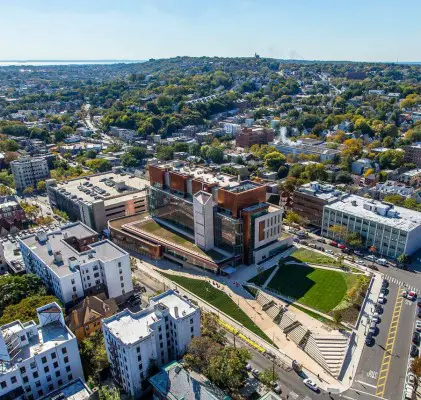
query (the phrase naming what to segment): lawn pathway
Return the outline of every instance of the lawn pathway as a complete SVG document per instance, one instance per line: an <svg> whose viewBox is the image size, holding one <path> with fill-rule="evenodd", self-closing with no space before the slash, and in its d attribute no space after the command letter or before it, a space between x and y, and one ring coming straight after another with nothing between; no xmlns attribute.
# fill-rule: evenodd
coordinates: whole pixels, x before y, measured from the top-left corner
<svg viewBox="0 0 421 400"><path fill-rule="evenodd" d="M262 287L264 290L272 279L279 269L279 266L277 266L272 272L268 278L267 278L265 282L262 286Z"/></svg>

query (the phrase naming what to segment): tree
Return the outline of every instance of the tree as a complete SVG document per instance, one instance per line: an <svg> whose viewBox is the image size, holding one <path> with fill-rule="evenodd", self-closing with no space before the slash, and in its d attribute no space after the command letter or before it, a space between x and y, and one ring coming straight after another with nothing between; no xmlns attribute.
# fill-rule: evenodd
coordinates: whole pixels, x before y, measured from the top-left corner
<svg viewBox="0 0 421 400"><path fill-rule="evenodd" d="M1 184L0 184L0 196L5 196L13 194L12 189L11 190L8 186Z"/></svg>
<svg viewBox="0 0 421 400"><path fill-rule="evenodd" d="M202 335L210 338L216 342L223 345L226 341L225 332L220 325L218 321L218 316L214 313L201 312L201 321L202 327L201 331Z"/></svg>
<svg viewBox="0 0 421 400"><path fill-rule="evenodd" d="M264 160L266 168L267 168L272 171L278 171L280 167L284 165L286 161L286 157L281 153L277 151L273 152L272 152L265 155Z"/></svg>
<svg viewBox="0 0 421 400"><path fill-rule="evenodd" d="M341 323L343 318L342 311L340 310L335 310L333 315L334 321L337 326L340 326Z"/></svg>
<svg viewBox="0 0 421 400"><path fill-rule="evenodd" d="M339 183L348 184L353 182L353 180L352 175L345 171L341 171L336 175L335 180L335 182Z"/></svg>
<svg viewBox="0 0 421 400"><path fill-rule="evenodd" d="M139 162L133 155L129 153L125 153L120 157L120 161L122 165L126 168L133 168L138 166Z"/></svg>
<svg viewBox="0 0 421 400"><path fill-rule="evenodd" d="M191 341L189 345L186 353L183 358L185 365L189 368L195 369L205 374L210 364L211 359L219 353L221 346L210 338L209 336L201 336L199 337L194 337Z"/></svg>
<svg viewBox="0 0 421 400"><path fill-rule="evenodd" d="M119 391L116 387L112 387L107 385L105 386L99 386L98 392L99 398L99 400L121 400L121 396Z"/></svg>
<svg viewBox="0 0 421 400"><path fill-rule="evenodd" d="M410 256L409 256L406 254L401 254L401 255L397 257L397 261L401 264L405 265L409 264L411 260L410 261Z"/></svg>
<svg viewBox="0 0 421 400"><path fill-rule="evenodd" d="M2 325L7 324L18 319L24 322L37 319L37 314L36 309L44 305L54 302L60 304L59 300L54 296L37 295L24 298L18 303L9 305L4 309L2 317L0 319L0 324Z"/></svg>
<svg viewBox="0 0 421 400"><path fill-rule="evenodd" d="M91 159L95 159L97 155L96 151L91 149L91 150L86 151L84 154L86 158Z"/></svg>
<svg viewBox="0 0 421 400"><path fill-rule="evenodd" d="M351 139L345 140L343 144L344 147L342 151L342 155L345 157L354 157L359 156L362 152L363 147L363 143L362 140L353 138Z"/></svg>
<svg viewBox="0 0 421 400"><path fill-rule="evenodd" d="M208 369L208 373L207 375L213 383L225 390L234 391L241 386L247 376L247 373L245 368L247 363L251 358L250 352L244 348L236 348L227 346L221 349L221 351L215 356L211 358Z"/></svg>
<svg viewBox="0 0 421 400"><path fill-rule="evenodd" d="M89 160L85 163L87 167L92 169L97 172L105 172L111 170L112 166L110 162L108 160L99 158L97 159Z"/></svg>
<svg viewBox="0 0 421 400"><path fill-rule="evenodd" d="M218 164L222 163L224 154L223 151L224 150L220 147L216 147L210 146L206 152L206 158L210 160L214 163Z"/></svg>
<svg viewBox="0 0 421 400"><path fill-rule="evenodd" d="M10 305L17 304L27 297L36 296L46 296L46 289L39 277L33 274L26 274L21 276L17 275L4 275L0 277L0 315L4 309Z"/></svg>
<svg viewBox="0 0 421 400"><path fill-rule="evenodd" d="M71 135L74 134L74 130L69 126L63 126L60 130L55 132L54 137L55 135L55 143L57 143L61 142L66 138Z"/></svg>
<svg viewBox="0 0 421 400"><path fill-rule="evenodd" d="M293 211L287 211L286 216L284 219L284 222L288 225L302 225L304 220L299 214Z"/></svg>
<svg viewBox="0 0 421 400"><path fill-rule="evenodd" d="M42 192L44 192L46 189L46 182L43 180L39 181L38 180L37 187L37 191Z"/></svg>
<svg viewBox="0 0 421 400"><path fill-rule="evenodd" d="M379 162L382 168L392 168L394 169L399 167L403 164L404 160L404 152L400 150L398 150L390 149L380 154L379 158Z"/></svg>
<svg viewBox="0 0 421 400"><path fill-rule="evenodd" d="M23 190L23 194L28 195L32 195L34 191L34 188L31 186L27 186L29 187L25 187Z"/></svg>
<svg viewBox="0 0 421 400"><path fill-rule="evenodd" d="M346 227L341 225L333 225L329 227L329 229L330 231L338 235L339 239L344 240L346 240L347 237L349 232L348 231Z"/></svg>
<svg viewBox="0 0 421 400"><path fill-rule="evenodd" d="M36 205L30 204L26 202L20 202L20 204L28 219L33 220L37 217L40 211L40 208Z"/></svg>
<svg viewBox="0 0 421 400"><path fill-rule="evenodd" d="M418 378L420 378L421 376L421 358L417 357L416 357L412 360L411 365L411 372Z"/></svg>
<svg viewBox="0 0 421 400"><path fill-rule="evenodd" d="M80 353L84 371L85 371L86 375L92 378L94 382L99 383L100 381L100 374L103 370L109 366L108 360L105 347L104 338L101 330L95 332L91 335L80 342Z"/></svg>
<svg viewBox="0 0 421 400"><path fill-rule="evenodd" d="M260 374L259 379L268 389L271 389L276 381L279 379L279 375L274 371L274 368L267 368Z"/></svg>

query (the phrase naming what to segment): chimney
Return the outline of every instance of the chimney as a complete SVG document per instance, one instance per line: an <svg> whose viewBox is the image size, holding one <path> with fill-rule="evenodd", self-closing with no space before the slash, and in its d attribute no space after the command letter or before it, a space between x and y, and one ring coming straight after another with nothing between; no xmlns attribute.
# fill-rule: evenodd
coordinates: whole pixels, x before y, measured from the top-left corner
<svg viewBox="0 0 421 400"><path fill-rule="evenodd" d="M63 262L63 259L61 251L55 251L54 254L54 259L55 263L59 263Z"/></svg>
<svg viewBox="0 0 421 400"><path fill-rule="evenodd" d="M77 310L73 310L72 312L72 316L76 327L79 327L80 325L79 321L78 314Z"/></svg>
<svg viewBox="0 0 421 400"><path fill-rule="evenodd" d="M179 318L178 307L179 306L175 306L174 309L174 313L176 318Z"/></svg>

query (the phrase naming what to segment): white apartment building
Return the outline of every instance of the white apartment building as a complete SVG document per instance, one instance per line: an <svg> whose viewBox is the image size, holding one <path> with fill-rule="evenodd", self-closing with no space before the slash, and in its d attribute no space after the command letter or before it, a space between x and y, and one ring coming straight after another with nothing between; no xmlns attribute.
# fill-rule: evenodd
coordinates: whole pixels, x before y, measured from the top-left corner
<svg viewBox="0 0 421 400"><path fill-rule="evenodd" d="M51 392L58 390L75 381L84 380L82 367L76 338L70 330L66 327L62 311L56 303L51 303L37 309L39 325L32 321L23 323L18 320L0 327L0 399L32 400L42 398Z"/></svg>
<svg viewBox="0 0 421 400"><path fill-rule="evenodd" d="M330 204L324 206L322 225L322 235L333 238L337 238L336 234L329 229L334 225L344 226L348 231L359 233L363 239L364 245L368 247L374 246L379 254L390 257L396 258L402 254L410 255L416 251L421 247L420 234L421 236L421 213L419 212L374 200L370 200L356 195L350 195Z"/></svg>
<svg viewBox="0 0 421 400"><path fill-rule="evenodd" d="M19 241L22 255L27 271L38 275L44 283L66 307L73 305L79 300L88 295L93 295L104 291L109 298L115 298L117 302L124 301L133 291L129 254L108 240L98 241L98 234L80 222L75 222L64 226L55 231L47 233L43 231L23 237Z"/></svg>
<svg viewBox="0 0 421 400"><path fill-rule="evenodd" d="M50 175L48 166L47 159L43 157L31 157L23 157L13 161L10 163L11 167L11 171L14 177L15 185L17 190L23 190L28 187L36 188L37 183L42 180L48 179Z"/></svg>
<svg viewBox="0 0 421 400"><path fill-rule="evenodd" d="M133 313L127 309L111 317L103 319L102 324L107 354L114 379L126 392L135 397L140 396L146 383L148 367L154 362L157 367L161 367L170 361L175 360L184 354L192 338L200 335L200 309L174 291L170 290L151 299L149 307L137 313Z"/></svg>

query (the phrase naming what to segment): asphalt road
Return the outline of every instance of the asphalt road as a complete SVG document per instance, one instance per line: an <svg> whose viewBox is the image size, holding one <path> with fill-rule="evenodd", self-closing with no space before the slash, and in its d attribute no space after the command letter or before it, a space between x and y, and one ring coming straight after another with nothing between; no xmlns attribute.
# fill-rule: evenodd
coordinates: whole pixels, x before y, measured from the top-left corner
<svg viewBox="0 0 421 400"><path fill-rule="evenodd" d="M349 400L372 400L379 399L396 400L401 399L405 383L410 346L412 342L412 336L414 320L416 309L416 302L401 298L401 287L394 283L390 283L387 298L387 302L384 306L381 316L381 321L378 325L379 330L374 345L365 347L361 356L352 387L340 396Z"/></svg>
<svg viewBox="0 0 421 400"><path fill-rule="evenodd" d="M284 369L275 365L275 371L279 377L278 381L281 385L282 389L281 397L287 399L301 400L324 399L334 399L336 400L340 398L338 395L330 395L324 391L314 392L303 384L303 380L306 376L301 376L296 372L290 368ZM249 346L248 346L238 339L236 339L235 344L238 347L245 347L250 351L252 358L250 364L261 372L265 370L273 367L272 361L260 353ZM234 345L233 335L227 332L226 336L228 344ZM253 386L259 386L254 377L250 382ZM267 389L262 388L262 393L267 392Z"/></svg>

